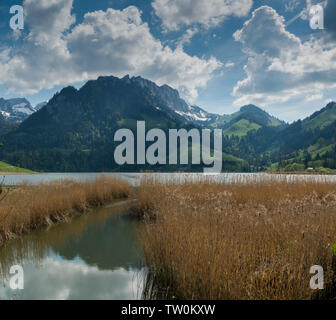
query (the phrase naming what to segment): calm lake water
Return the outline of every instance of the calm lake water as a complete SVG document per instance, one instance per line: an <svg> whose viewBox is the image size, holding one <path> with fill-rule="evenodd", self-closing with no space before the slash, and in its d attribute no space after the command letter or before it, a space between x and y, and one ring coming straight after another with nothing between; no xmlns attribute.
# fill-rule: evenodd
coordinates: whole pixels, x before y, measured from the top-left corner
<svg viewBox="0 0 336 320"><path fill-rule="evenodd" d="M54 226L47 231L37 231L18 239L5 243L0 249L0 299L131 299L141 299L143 281L145 272L141 268L141 251L136 241L136 230L139 226L138 222L129 219L123 213L127 209L127 205L116 204L107 208L103 208L75 218L70 222ZM9 270L12 265L21 265L24 270L24 291L12 291L9 284L10 277Z"/></svg>
<svg viewBox="0 0 336 320"><path fill-rule="evenodd" d="M75 218L68 223L60 224L52 227L48 230L35 231L30 234L6 243L0 246L0 299L141 299L144 282L145 271L142 267L142 256L140 247L136 240L137 229L142 226L139 222L128 218L125 214L130 203L114 203L108 207L96 210L82 216ZM165 182L172 180L181 182L187 180L197 181L204 179L229 182L234 180L245 181L249 179L264 180L277 178L282 179L310 179L332 181L336 181L335 176L279 175L256 174L258 175L229 173L217 175L187 174L127 174L111 173L106 176L122 179L136 186L147 176ZM46 174L22 175L5 175L5 185L18 185L24 182L33 184L68 179L80 181L97 179L101 174L97 173L50 173ZM9 282L10 277L9 270L12 265L21 265L24 269L24 291L14 291L10 289Z"/></svg>
<svg viewBox="0 0 336 320"><path fill-rule="evenodd" d="M308 179L320 180L336 182L336 175L279 175L260 173L261 174L249 173L231 173L213 174L191 173L104 173L105 176L124 180L135 186L139 185L140 181L146 177L154 178L159 181L164 181L166 182L172 180L182 182L186 180L191 181L196 181L204 179L227 182L236 181L245 181L252 178L255 180L282 179L293 180L291 179L310 180ZM10 186L18 185L24 182L35 184L43 182L47 182L63 180L73 180L80 181L93 180L101 176L101 173L45 173L41 174L28 174L8 175L4 175L5 178L4 183Z"/></svg>

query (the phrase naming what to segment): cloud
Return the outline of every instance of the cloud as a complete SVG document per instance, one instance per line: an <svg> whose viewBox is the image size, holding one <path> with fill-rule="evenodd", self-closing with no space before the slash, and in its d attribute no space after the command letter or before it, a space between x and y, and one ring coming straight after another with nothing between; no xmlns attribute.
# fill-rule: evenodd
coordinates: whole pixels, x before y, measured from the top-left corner
<svg viewBox="0 0 336 320"><path fill-rule="evenodd" d="M16 298L20 299L43 300L80 300L84 299L97 300L122 300L129 299L134 300L141 294L143 286L143 281L140 276L144 271L130 270L126 270L122 268L114 270L101 270L95 266L90 266L80 262L61 260L48 257L41 261L39 268L31 263L24 264L24 269L25 273L24 290L20 292ZM6 282L6 286L0 287L0 299L9 299L13 293Z"/></svg>
<svg viewBox="0 0 336 320"><path fill-rule="evenodd" d="M193 24L199 24L207 26L217 25L228 17L230 16L243 17L249 13L253 4L253 0L206 0L208 1L200 0L155 0L152 4L156 14L162 21L163 28L167 31L176 31L182 26L189 26Z"/></svg>
<svg viewBox="0 0 336 320"><path fill-rule="evenodd" d="M283 19L272 7L262 6L254 11L251 18L244 25L242 29L233 34L234 39L242 43L243 49L249 56L248 61L244 68L247 76L244 80L238 82L235 87L233 93L236 98L235 104L239 105L249 103L255 103L263 106L267 104L285 102L294 97L312 95L319 93L325 89L336 87L336 47L331 43L325 43L324 39L318 39L312 36L308 41L303 42L297 37L286 30Z"/></svg>
<svg viewBox="0 0 336 320"><path fill-rule="evenodd" d="M190 28L186 30L186 31L180 38L177 42L177 45L182 47L186 44L190 44L191 41L194 35L199 31L198 28L194 27L195 28Z"/></svg>
<svg viewBox="0 0 336 320"><path fill-rule="evenodd" d="M230 61L226 63L225 66L227 68L233 68L235 65L235 63Z"/></svg>
<svg viewBox="0 0 336 320"><path fill-rule="evenodd" d="M72 4L73 6L73 0L25 0L24 3L25 21L29 27L30 31L29 38L39 44L51 45L57 45L62 35L69 27L75 23L75 16L71 14Z"/></svg>
<svg viewBox="0 0 336 320"><path fill-rule="evenodd" d="M0 52L0 84L11 92L23 94L32 94L38 92L42 89L50 89L57 85L65 85L106 75L123 76L127 74L138 75L148 78L160 84L167 84L179 89L186 99L192 100L197 97L197 89L205 86L212 77L214 71L223 65L214 58L200 58L186 54L181 46L174 50L154 38L150 32L148 25L142 21L141 14L138 8L131 6L121 11L112 9L87 13L81 23L77 24L75 17L72 13L73 0L25 0L24 5L26 16L26 24L29 30L29 34L24 40L24 44L19 50L7 49Z"/></svg>
<svg viewBox="0 0 336 320"><path fill-rule="evenodd" d="M318 93L307 97L305 101L308 102L319 100L323 99L323 95L322 93Z"/></svg>
<svg viewBox="0 0 336 320"><path fill-rule="evenodd" d="M252 18L245 23L242 29L235 32L233 36L235 40L241 42L243 45L243 50L247 53L252 55L263 54L271 57L280 56L281 51L295 47L297 47L300 43L299 39L285 30L284 19L283 17L279 16L273 8L266 6L262 6L254 11L252 14Z"/></svg>

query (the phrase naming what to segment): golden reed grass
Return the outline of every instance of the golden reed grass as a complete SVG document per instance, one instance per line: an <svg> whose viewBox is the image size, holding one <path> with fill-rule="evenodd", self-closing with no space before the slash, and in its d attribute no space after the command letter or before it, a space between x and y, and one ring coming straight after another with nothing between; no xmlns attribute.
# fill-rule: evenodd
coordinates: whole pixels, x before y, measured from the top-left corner
<svg viewBox="0 0 336 320"><path fill-rule="evenodd" d="M102 176L94 181L79 182L69 181L63 181L39 184L38 186L23 185L16 189L10 191L8 195L4 200L0 202L0 243L14 238L33 229L49 226L58 222L64 221L77 214L83 213L92 208L101 206L115 199L128 198L132 192L132 187L125 182Z"/></svg>
<svg viewBox="0 0 336 320"><path fill-rule="evenodd" d="M278 177L265 182L253 178L234 181L230 184L218 183L207 181L164 184L148 180L143 182L139 189L137 210L145 220L144 226L140 232L140 238L148 271L147 287L144 298L209 299L310 299L314 297L314 292L310 287L310 269L314 264L324 267L326 288L334 288L334 272L333 245L336 239L336 184L320 181L299 181L294 179L290 182Z"/></svg>

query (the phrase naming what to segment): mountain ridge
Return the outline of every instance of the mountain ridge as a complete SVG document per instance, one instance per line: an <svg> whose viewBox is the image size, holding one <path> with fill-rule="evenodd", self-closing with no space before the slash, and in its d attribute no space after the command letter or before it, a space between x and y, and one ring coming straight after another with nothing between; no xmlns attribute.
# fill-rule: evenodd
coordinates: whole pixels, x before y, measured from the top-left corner
<svg viewBox="0 0 336 320"><path fill-rule="evenodd" d="M105 76L87 82L79 89L69 86L56 93L47 103L21 123L3 136L4 147L0 150L1 157L11 164L39 171L105 171L117 170L115 164L110 163L115 145L113 141L113 133L120 128L128 128L135 131L137 121L146 121L146 129L159 128L165 130L176 128L220 128L224 131L223 151L227 161L224 166L224 170L237 171L258 171L265 170L275 164L285 166L295 162L305 162L305 166L314 165L315 157L324 159L324 153L329 153L326 162L330 162L330 153L336 138L336 104L332 103L304 120L288 124L278 119L255 105L242 106L240 110L230 115L218 115L210 113L199 107L188 104L179 95L178 91L166 85L160 86L149 80L138 77L122 77Z"/></svg>

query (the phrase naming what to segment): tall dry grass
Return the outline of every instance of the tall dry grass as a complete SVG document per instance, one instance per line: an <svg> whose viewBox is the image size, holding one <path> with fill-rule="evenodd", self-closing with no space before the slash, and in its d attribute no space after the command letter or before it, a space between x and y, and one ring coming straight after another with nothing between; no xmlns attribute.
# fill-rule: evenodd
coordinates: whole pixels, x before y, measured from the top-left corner
<svg viewBox="0 0 336 320"><path fill-rule="evenodd" d="M326 288L334 287L333 278L333 251L336 238L336 184L312 181L301 182L296 180L287 183L285 178L280 181L276 178L267 182L256 180L242 183L236 181L231 184L217 183L205 181L194 183L190 182L162 184L148 180L142 183L139 189L137 211L146 220L140 236L146 262L149 271L145 298L210 299L310 299L316 294L310 287L310 268L314 265L320 265L324 267Z"/></svg>
<svg viewBox="0 0 336 320"><path fill-rule="evenodd" d="M25 184L9 192L8 196L4 200L0 202L0 243L37 228L49 226L55 223L66 220L76 214L83 213L92 208L101 206L115 199L128 198L132 192L132 187L125 182L101 176L101 177L91 182L88 181L84 182L64 181L38 184L38 186L33 186Z"/></svg>

